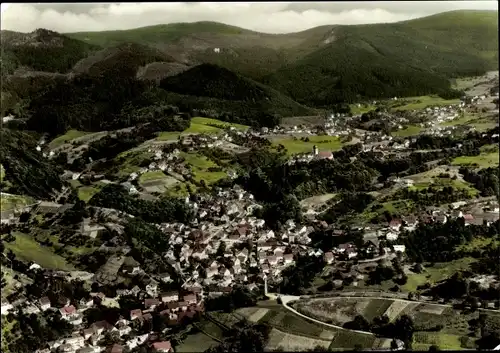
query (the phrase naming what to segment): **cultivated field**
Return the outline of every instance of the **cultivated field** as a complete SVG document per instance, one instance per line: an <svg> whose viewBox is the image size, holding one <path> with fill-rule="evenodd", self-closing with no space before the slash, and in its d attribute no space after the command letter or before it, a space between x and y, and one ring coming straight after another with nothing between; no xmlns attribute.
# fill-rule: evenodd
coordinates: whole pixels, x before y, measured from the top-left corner
<svg viewBox="0 0 500 353"><path fill-rule="evenodd" d="M218 345L216 344L220 343L201 332L196 333L188 335L183 341L180 345L175 347L175 352L184 352L188 353L195 352L202 352L212 347Z"/></svg>
<svg viewBox="0 0 500 353"><path fill-rule="evenodd" d="M9 195L2 193L0 196L0 209L2 212L5 211L18 209L23 207L34 203L33 199L27 196L15 195Z"/></svg>
<svg viewBox="0 0 500 353"><path fill-rule="evenodd" d="M334 136L307 136L308 141L300 140L300 138L295 138L292 136L283 137L284 136L275 137L270 139L275 146L282 144L290 155L302 153L312 152L314 144L318 147L319 151L329 151L331 152L342 149L342 144L339 138Z"/></svg>
<svg viewBox="0 0 500 353"><path fill-rule="evenodd" d="M411 309L419 305L419 303L415 303L404 301L393 301L392 303L383 314L384 315L388 317L390 321L394 321L405 309L408 309L408 312L411 312Z"/></svg>
<svg viewBox="0 0 500 353"><path fill-rule="evenodd" d="M329 348L330 350L347 349L352 349L357 347L355 346L359 346L363 349L368 349L372 348L376 341L376 337L372 335L367 335L350 331L343 330L339 330L333 340Z"/></svg>
<svg viewBox="0 0 500 353"><path fill-rule="evenodd" d="M266 351L273 351L279 348L283 349L285 351L299 351L310 350L318 346L320 346L324 348L328 348L332 342L330 340L316 339L296 335L284 332L277 329L273 328L270 333L268 342L266 347Z"/></svg>
<svg viewBox="0 0 500 353"><path fill-rule="evenodd" d="M367 299L329 298L327 299L313 299L299 302L295 306L298 311L313 318L329 323L341 326L347 322L352 321L356 315L361 315L370 321L374 318L382 315L394 304L391 300L377 299Z"/></svg>

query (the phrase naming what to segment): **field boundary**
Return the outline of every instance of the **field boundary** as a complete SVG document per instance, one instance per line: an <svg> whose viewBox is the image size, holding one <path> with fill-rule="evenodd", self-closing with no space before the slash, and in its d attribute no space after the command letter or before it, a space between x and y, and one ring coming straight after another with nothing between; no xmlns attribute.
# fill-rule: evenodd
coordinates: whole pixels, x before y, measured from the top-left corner
<svg viewBox="0 0 500 353"><path fill-rule="evenodd" d="M222 343L222 340L219 339L212 335L208 333L200 327L197 323L193 323L194 326L204 334L217 342Z"/></svg>

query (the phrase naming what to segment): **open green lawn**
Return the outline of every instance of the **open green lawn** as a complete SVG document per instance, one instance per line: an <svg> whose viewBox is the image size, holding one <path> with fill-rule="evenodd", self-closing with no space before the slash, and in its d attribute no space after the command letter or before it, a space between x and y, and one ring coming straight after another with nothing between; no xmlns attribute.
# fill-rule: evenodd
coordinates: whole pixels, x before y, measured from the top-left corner
<svg viewBox="0 0 500 353"><path fill-rule="evenodd" d="M129 176L131 173L139 171L141 163L148 161L152 159L154 155L153 153L146 150L142 150L140 151L126 151L119 155L114 159L118 161L119 167L118 172L117 170L118 177L122 177Z"/></svg>
<svg viewBox="0 0 500 353"><path fill-rule="evenodd" d="M210 348L219 344L218 342L201 332L196 333L187 335L185 339L183 340L181 344L175 347L175 351L183 353L184 352L188 353L195 352L202 352Z"/></svg>
<svg viewBox="0 0 500 353"><path fill-rule="evenodd" d="M191 189L195 192L196 192L196 186L188 182L180 182L182 183L177 183L177 184L168 188L167 189L165 193L166 195L174 197L184 197L189 195L188 189L187 185L190 185Z"/></svg>
<svg viewBox="0 0 500 353"><path fill-rule="evenodd" d="M471 193L475 193L479 192L475 189L467 182L456 179L436 177L434 177L426 181L420 181L409 187L410 190L421 190L426 189L432 186L435 188L440 188L440 189L445 187L450 186L456 189L467 189L471 191Z"/></svg>
<svg viewBox="0 0 500 353"><path fill-rule="evenodd" d="M34 203L34 201L31 197L19 195L10 195L2 194L0 197L0 207L1 211L5 211L20 208L27 205Z"/></svg>
<svg viewBox="0 0 500 353"><path fill-rule="evenodd" d="M485 168L497 166L499 165L499 156L498 151L494 152L483 152L477 156L461 156L457 157L452 160L452 165L469 166L477 165L480 168Z"/></svg>
<svg viewBox="0 0 500 353"><path fill-rule="evenodd" d="M357 104L350 104L351 112L354 115L359 115L376 109L376 107L375 105L367 104L369 105L363 104L362 103L360 107L357 106Z"/></svg>
<svg viewBox="0 0 500 353"><path fill-rule="evenodd" d="M232 123L227 122L216 119L207 118L201 117L195 117L191 119L191 123L204 125L211 126L221 127L224 128L229 127L233 127L236 129L244 131L248 129L249 127L250 126L240 124Z"/></svg>
<svg viewBox="0 0 500 353"><path fill-rule="evenodd" d="M417 135L421 132L422 128L418 126L412 125L410 125L403 128L403 129L391 132L392 137L393 136L400 137L405 137Z"/></svg>
<svg viewBox="0 0 500 353"><path fill-rule="evenodd" d="M45 247L41 245L34 239L30 236L22 233L15 233L16 240L10 243L4 242L6 248L12 250L16 256L26 261L33 261L41 266L45 268L51 269L68 270L66 271L74 270L72 266L68 264L64 258L54 253L51 248Z"/></svg>
<svg viewBox="0 0 500 353"><path fill-rule="evenodd" d="M309 141L305 141L298 139L300 138L295 139L290 136L288 137L284 137L274 138L272 141L273 145L277 146L280 144L284 146L287 151L290 155L302 153L312 152L315 145L318 147L319 151L331 151L331 152L339 150L343 147L339 137L333 136L308 136Z"/></svg>
<svg viewBox="0 0 500 353"><path fill-rule="evenodd" d="M479 113L466 113L456 119L450 121L446 121L440 124L442 126L452 126L467 125L475 127L479 131L485 131L489 129L493 128L498 125L498 121L496 119L490 118L483 116Z"/></svg>
<svg viewBox="0 0 500 353"><path fill-rule="evenodd" d="M408 275L408 279L406 284L403 287L404 290L409 292L416 291L418 286L423 285L427 282L430 282L432 284L443 280L451 276L456 272L462 270L468 269L471 263L475 261L473 258L467 257L444 263L437 263L432 267L426 267L424 272L419 274L413 273Z"/></svg>
<svg viewBox="0 0 500 353"><path fill-rule="evenodd" d="M78 189L78 198L83 201L88 202L95 194L99 192L99 188L98 187L90 186L83 186L79 188Z"/></svg>
<svg viewBox="0 0 500 353"><path fill-rule="evenodd" d="M166 175L160 170L156 171L151 171L141 174L139 178L139 183L147 182L148 181L165 179L166 177Z"/></svg>
<svg viewBox="0 0 500 353"><path fill-rule="evenodd" d="M194 174L194 179L198 182L204 180L208 186L209 185L217 181L226 177L228 175L223 171L211 171L207 169L212 168L219 168L214 162L210 160L206 157L195 153L181 153L181 156L185 158L185 162L192 167Z"/></svg>
<svg viewBox="0 0 500 353"><path fill-rule="evenodd" d="M395 110L417 110L424 109L430 106L438 106L459 104L461 100L457 99L446 100L437 96L420 96L416 97L404 98L406 104L392 108Z"/></svg>
<svg viewBox="0 0 500 353"><path fill-rule="evenodd" d="M157 140L162 141L173 141L178 139L178 137L182 134L179 132L160 132L158 135Z"/></svg>
<svg viewBox="0 0 500 353"><path fill-rule="evenodd" d="M432 185L437 186L443 188L447 186L450 186L458 190L463 190L461 189L467 190L472 197L476 196L479 192L478 190L471 186L471 184L465 181L457 180L459 179L444 178L434 177Z"/></svg>
<svg viewBox="0 0 500 353"><path fill-rule="evenodd" d="M394 215L405 215L411 213L414 209L414 204L412 200L400 199L396 200L388 201L381 203L375 201L360 214L357 218L360 220L368 221L375 217L380 215L386 211L387 211Z"/></svg>
<svg viewBox="0 0 500 353"><path fill-rule="evenodd" d="M221 129L216 127L198 123L195 123L191 122L190 127L182 132L184 133L182 134L198 134L202 133L209 134L220 133Z"/></svg>
<svg viewBox="0 0 500 353"><path fill-rule="evenodd" d="M76 130L70 130L65 133L65 134L58 137L51 141L49 144L50 147L53 148L57 147L72 140L86 135L90 133Z"/></svg>
<svg viewBox="0 0 500 353"><path fill-rule="evenodd" d="M413 342L412 346L413 350L427 350L432 345L437 345L440 349L449 350L460 350L461 348L460 336L451 334L447 334L439 332L416 332L414 335Z"/></svg>

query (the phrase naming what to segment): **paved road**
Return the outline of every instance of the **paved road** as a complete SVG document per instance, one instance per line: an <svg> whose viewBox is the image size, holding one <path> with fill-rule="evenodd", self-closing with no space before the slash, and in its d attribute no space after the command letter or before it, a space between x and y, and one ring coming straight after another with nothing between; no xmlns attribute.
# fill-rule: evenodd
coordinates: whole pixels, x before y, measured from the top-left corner
<svg viewBox="0 0 500 353"><path fill-rule="evenodd" d="M286 309L301 317L327 327L343 330L352 331L362 334L369 335L374 335L373 333L369 332L354 330L347 329L343 327L323 322L310 317L299 312L287 304L291 302L299 300L303 297L288 295L282 295L274 293L267 293L266 295L272 300L276 300L279 296L281 299L282 306ZM420 301L412 301L403 299L395 298L391 298L376 296L345 296L339 295L341 296L324 297L315 299L344 298L349 299L389 299L395 301L411 303L417 303L430 304L443 307L452 307L452 305L446 304L439 304L431 303ZM483 311L490 311L498 313L499 310L478 308L478 310ZM316 298L309 298L314 299Z"/></svg>
<svg viewBox="0 0 500 353"><path fill-rule="evenodd" d="M284 308L292 312L297 315L306 319L327 327L337 329L357 332L361 334L374 336L374 334L370 332L346 329L341 326L330 324L315 319L305 315L299 312L293 308L288 305L289 302L299 300L300 296L280 295L281 301ZM272 299L278 299L278 294L268 293L267 296Z"/></svg>

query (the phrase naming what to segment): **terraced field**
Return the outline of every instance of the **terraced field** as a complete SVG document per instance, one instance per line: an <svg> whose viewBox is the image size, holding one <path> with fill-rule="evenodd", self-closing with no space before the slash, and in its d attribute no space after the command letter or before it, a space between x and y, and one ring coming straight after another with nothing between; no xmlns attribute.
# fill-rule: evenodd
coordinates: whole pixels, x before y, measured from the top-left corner
<svg viewBox="0 0 500 353"><path fill-rule="evenodd" d="M384 314L394 304L391 300L379 299L361 299L339 298L329 298L325 299L313 299L300 302L295 307L298 311L306 315L319 320L341 326L347 322L352 321L356 315L363 315L367 320L371 320L376 317Z"/></svg>

